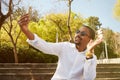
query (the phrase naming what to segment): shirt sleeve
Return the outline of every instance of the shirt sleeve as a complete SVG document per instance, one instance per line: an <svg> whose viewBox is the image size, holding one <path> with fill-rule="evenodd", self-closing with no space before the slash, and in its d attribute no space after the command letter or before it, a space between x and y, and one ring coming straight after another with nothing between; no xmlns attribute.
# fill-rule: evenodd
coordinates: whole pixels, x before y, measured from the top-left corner
<svg viewBox="0 0 120 80"><path fill-rule="evenodd" d="M94 80L96 76L96 57L94 54L93 59L86 60L85 58L85 54L84 56L80 56L83 54L79 54L76 58L75 63L74 63L70 73L67 80Z"/></svg>
<svg viewBox="0 0 120 80"><path fill-rule="evenodd" d="M62 49L61 50L62 46L62 43L53 43L47 42L44 40L40 38L35 34L34 35L34 40L31 40L27 39L27 42L34 47L39 50L47 54L50 54L58 56L60 53Z"/></svg>
<svg viewBox="0 0 120 80"><path fill-rule="evenodd" d="M95 55L94 54L92 59L90 59L86 60L85 64L84 65L84 80L94 80L96 77L96 69L97 63L97 59Z"/></svg>

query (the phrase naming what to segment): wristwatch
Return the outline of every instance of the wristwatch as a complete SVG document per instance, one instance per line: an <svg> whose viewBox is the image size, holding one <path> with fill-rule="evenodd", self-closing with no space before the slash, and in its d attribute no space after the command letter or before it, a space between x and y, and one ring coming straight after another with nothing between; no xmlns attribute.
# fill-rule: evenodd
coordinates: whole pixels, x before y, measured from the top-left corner
<svg viewBox="0 0 120 80"><path fill-rule="evenodd" d="M92 54L89 50L87 53L86 51L86 57L87 61L88 59L92 59L93 57L93 52Z"/></svg>
<svg viewBox="0 0 120 80"><path fill-rule="evenodd" d="M86 57L87 60L94 58L92 57L94 56L90 57Z"/></svg>

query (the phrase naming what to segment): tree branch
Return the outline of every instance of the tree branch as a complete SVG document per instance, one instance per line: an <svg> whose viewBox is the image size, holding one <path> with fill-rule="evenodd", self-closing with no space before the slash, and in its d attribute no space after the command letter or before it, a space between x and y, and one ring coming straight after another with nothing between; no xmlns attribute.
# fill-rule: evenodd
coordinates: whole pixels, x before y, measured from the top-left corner
<svg viewBox="0 0 120 80"><path fill-rule="evenodd" d="M15 4L13 4L13 6L20 5L18 4L22 1L21 0L17 0L19 1Z"/></svg>
<svg viewBox="0 0 120 80"><path fill-rule="evenodd" d="M8 35L9 33L9 32L3 25L3 29L7 32Z"/></svg>
<svg viewBox="0 0 120 80"><path fill-rule="evenodd" d="M0 1L0 19L2 15L3 15L1 9L1 0Z"/></svg>
<svg viewBox="0 0 120 80"><path fill-rule="evenodd" d="M9 3L9 10L6 16L4 17L9 17L11 15L12 11L12 0L10 0Z"/></svg>

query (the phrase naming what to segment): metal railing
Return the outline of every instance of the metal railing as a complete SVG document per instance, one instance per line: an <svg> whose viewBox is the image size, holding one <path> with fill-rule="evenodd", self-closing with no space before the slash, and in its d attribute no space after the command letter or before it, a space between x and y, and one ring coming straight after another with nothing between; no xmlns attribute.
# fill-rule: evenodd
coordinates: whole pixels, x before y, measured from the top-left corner
<svg viewBox="0 0 120 80"><path fill-rule="evenodd" d="M97 60L97 63L100 64L111 64L115 63L116 64L120 64L120 58L114 58L110 59L101 59Z"/></svg>

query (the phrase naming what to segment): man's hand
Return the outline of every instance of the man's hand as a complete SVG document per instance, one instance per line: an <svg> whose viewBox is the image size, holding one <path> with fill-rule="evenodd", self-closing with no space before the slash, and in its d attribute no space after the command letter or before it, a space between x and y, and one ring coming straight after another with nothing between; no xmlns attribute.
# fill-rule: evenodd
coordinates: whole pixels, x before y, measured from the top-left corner
<svg viewBox="0 0 120 80"><path fill-rule="evenodd" d="M93 55L94 51L94 47L99 44L103 41L103 34L101 29L97 31L97 37L95 41L91 40L90 41L87 46L88 54L87 52L86 56L89 55L87 56Z"/></svg>
<svg viewBox="0 0 120 80"><path fill-rule="evenodd" d="M20 26L22 31L25 32L23 31L28 30L28 26L30 19L29 18L29 14L26 14L22 16L18 22Z"/></svg>
<svg viewBox="0 0 120 80"><path fill-rule="evenodd" d="M34 40L34 34L28 30L28 26L30 19L29 18L29 14L26 14L22 16L18 22L21 28L22 32L26 35L29 40Z"/></svg>

